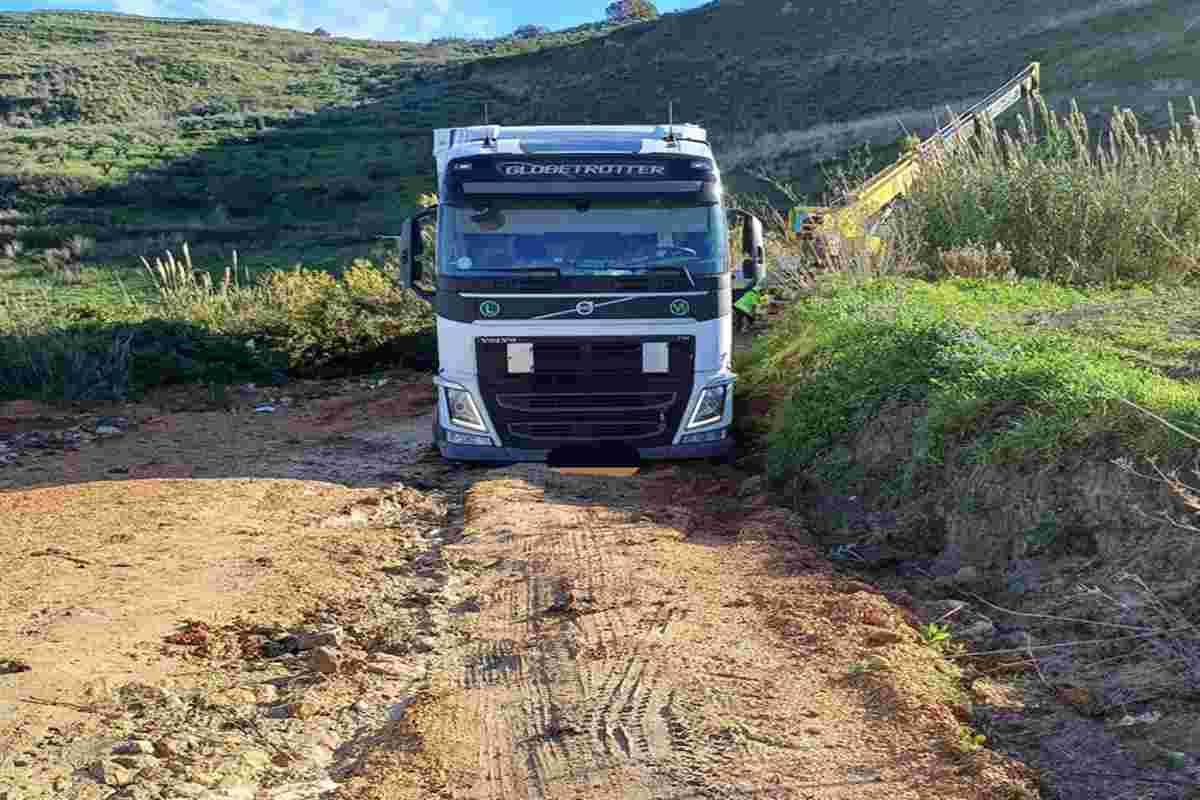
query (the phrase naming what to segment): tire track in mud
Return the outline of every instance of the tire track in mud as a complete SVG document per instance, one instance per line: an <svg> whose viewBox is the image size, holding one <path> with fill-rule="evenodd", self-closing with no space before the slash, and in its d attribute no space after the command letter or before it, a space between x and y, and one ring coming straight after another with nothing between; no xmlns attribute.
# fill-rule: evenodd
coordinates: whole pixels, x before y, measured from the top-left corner
<svg viewBox="0 0 1200 800"><path fill-rule="evenodd" d="M793 524L774 515L744 527L726 514L697 526L666 507L697 491L677 478L595 479L556 475L542 466L522 466L484 472L466 491L463 536L442 549L445 559L477 593L465 643L445 652L427 693L404 723L421 746L397 762L408 765L380 778L369 800L422 800L434 796L470 800L803 800L965 800L992 796L945 758L931 737L945 732L898 717L887 692L868 698L845 677L869 650L858 633L831 618L828 609L834 586L823 564L808 573L778 572L780 549L795 547L785 529L777 542L764 532ZM868 602L847 594L846 609ZM908 653L925 652L914 642Z"/></svg>
<svg viewBox="0 0 1200 800"><path fill-rule="evenodd" d="M561 797L665 798L679 793L666 767L674 761L681 770L693 769L684 719L670 710L675 697L661 686L651 651L661 646L678 611L667 603L643 604L630 565L615 558L622 544L645 538L645 525L629 524L630 509L552 498L522 486L521 496L538 504L533 510L523 502L494 503L486 481L468 493L468 526L477 543L464 547L488 551L505 560L507 578L498 578L481 593L481 637L464 656L461 682L444 702L476 706L479 719L479 778L471 787L453 786L453 795L489 800L551 800ZM493 489L513 489L506 480ZM507 518L519 510L522 521Z"/></svg>

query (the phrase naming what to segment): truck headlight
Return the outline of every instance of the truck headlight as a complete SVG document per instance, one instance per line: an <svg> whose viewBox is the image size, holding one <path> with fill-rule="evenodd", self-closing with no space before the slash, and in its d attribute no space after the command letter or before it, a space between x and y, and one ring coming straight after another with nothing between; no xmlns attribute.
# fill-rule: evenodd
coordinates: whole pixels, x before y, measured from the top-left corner
<svg viewBox="0 0 1200 800"><path fill-rule="evenodd" d="M689 429L718 422L723 418L727 391L727 385L720 386L708 387L702 390L691 419L687 426Z"/></svg>
<svg viewBox="0 0 1200 800"><path fill-rule="evenodd" d="M463 427L486 432L486 428L469 392L461 389L445 388L445 394L451 423Z"/></svg>

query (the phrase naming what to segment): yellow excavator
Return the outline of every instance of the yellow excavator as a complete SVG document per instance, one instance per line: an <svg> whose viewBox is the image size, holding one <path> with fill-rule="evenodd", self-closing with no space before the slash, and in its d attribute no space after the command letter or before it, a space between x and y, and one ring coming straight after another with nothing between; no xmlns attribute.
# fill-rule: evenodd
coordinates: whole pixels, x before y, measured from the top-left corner
<svg viewBox="0 0 1200 800"><path fill-rule="evenodd" d="M921 155L939 144L948 144L977 133L984 122L998 117L1021 99L1037 97L1040 89L1040 63L1034 61L990 95L967 109L923 141L909 147L898 160L869 179L855 192L832 206L796 206L789 211L788 228L792 235L812 243L819 264L832 267L843 254L856 249L875 255L882 251L885 241L874 233L894 208L893 204L907 190L918 170Z"/></svg>

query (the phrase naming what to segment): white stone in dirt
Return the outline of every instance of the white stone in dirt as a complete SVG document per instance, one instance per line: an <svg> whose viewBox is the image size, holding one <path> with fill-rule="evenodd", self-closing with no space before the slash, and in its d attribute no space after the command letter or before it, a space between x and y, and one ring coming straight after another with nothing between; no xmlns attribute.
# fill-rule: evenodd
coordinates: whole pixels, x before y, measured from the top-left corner
<svg viewBox="0 0 1200 800"><path fill-rule="evenodd" d="M135 781L136 774L133 770L111 760L102 760L94 764L90 771L92 776L99 782L109 786L118 787L128 786Z"/></svg>
<svg viewBox="0 0 1200 800"><path fill-rule="evenodd" d="M151 741L143 739L133 739L118 744L113 748L112 753L119 755L150 755L154 754L155 748Z"/></svg>
<svg viewBox="0 0 1200 800"><path fill-rule="evenodd" d="M341 665L341 658L339 653L336 649L329 647L319 647L311 650L310 662L314 669L323 674L333 674L337 673Z"/></svg>
<svg viewBox="0 0 1200 800"><path fill-rule="evenodd" d="M102 436L114 436L119 435L123 432L120 428L110 425L101 425L96 427L96 434Z"/></svg>

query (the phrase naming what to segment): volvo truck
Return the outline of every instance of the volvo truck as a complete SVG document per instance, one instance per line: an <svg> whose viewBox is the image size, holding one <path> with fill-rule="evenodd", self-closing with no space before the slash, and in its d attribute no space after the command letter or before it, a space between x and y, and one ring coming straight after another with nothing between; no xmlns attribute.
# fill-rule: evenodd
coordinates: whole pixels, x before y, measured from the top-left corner
<svg viewBox="0 0 1200 800"><path fill-rule="evenodd" d="M438 360L435 441L444 458L461 461L520 462L622 455L635 459L728 458L733 446L732 306L735 280L752 285L765 270L762 225L754 216L726 207L720 174L704 129L690 124L633 126L480 126L434 130L438 201L405 221L399 238L400 282L429 301L436 310ZM729 233L740 226L740 263L734 265Z"/></svg>

